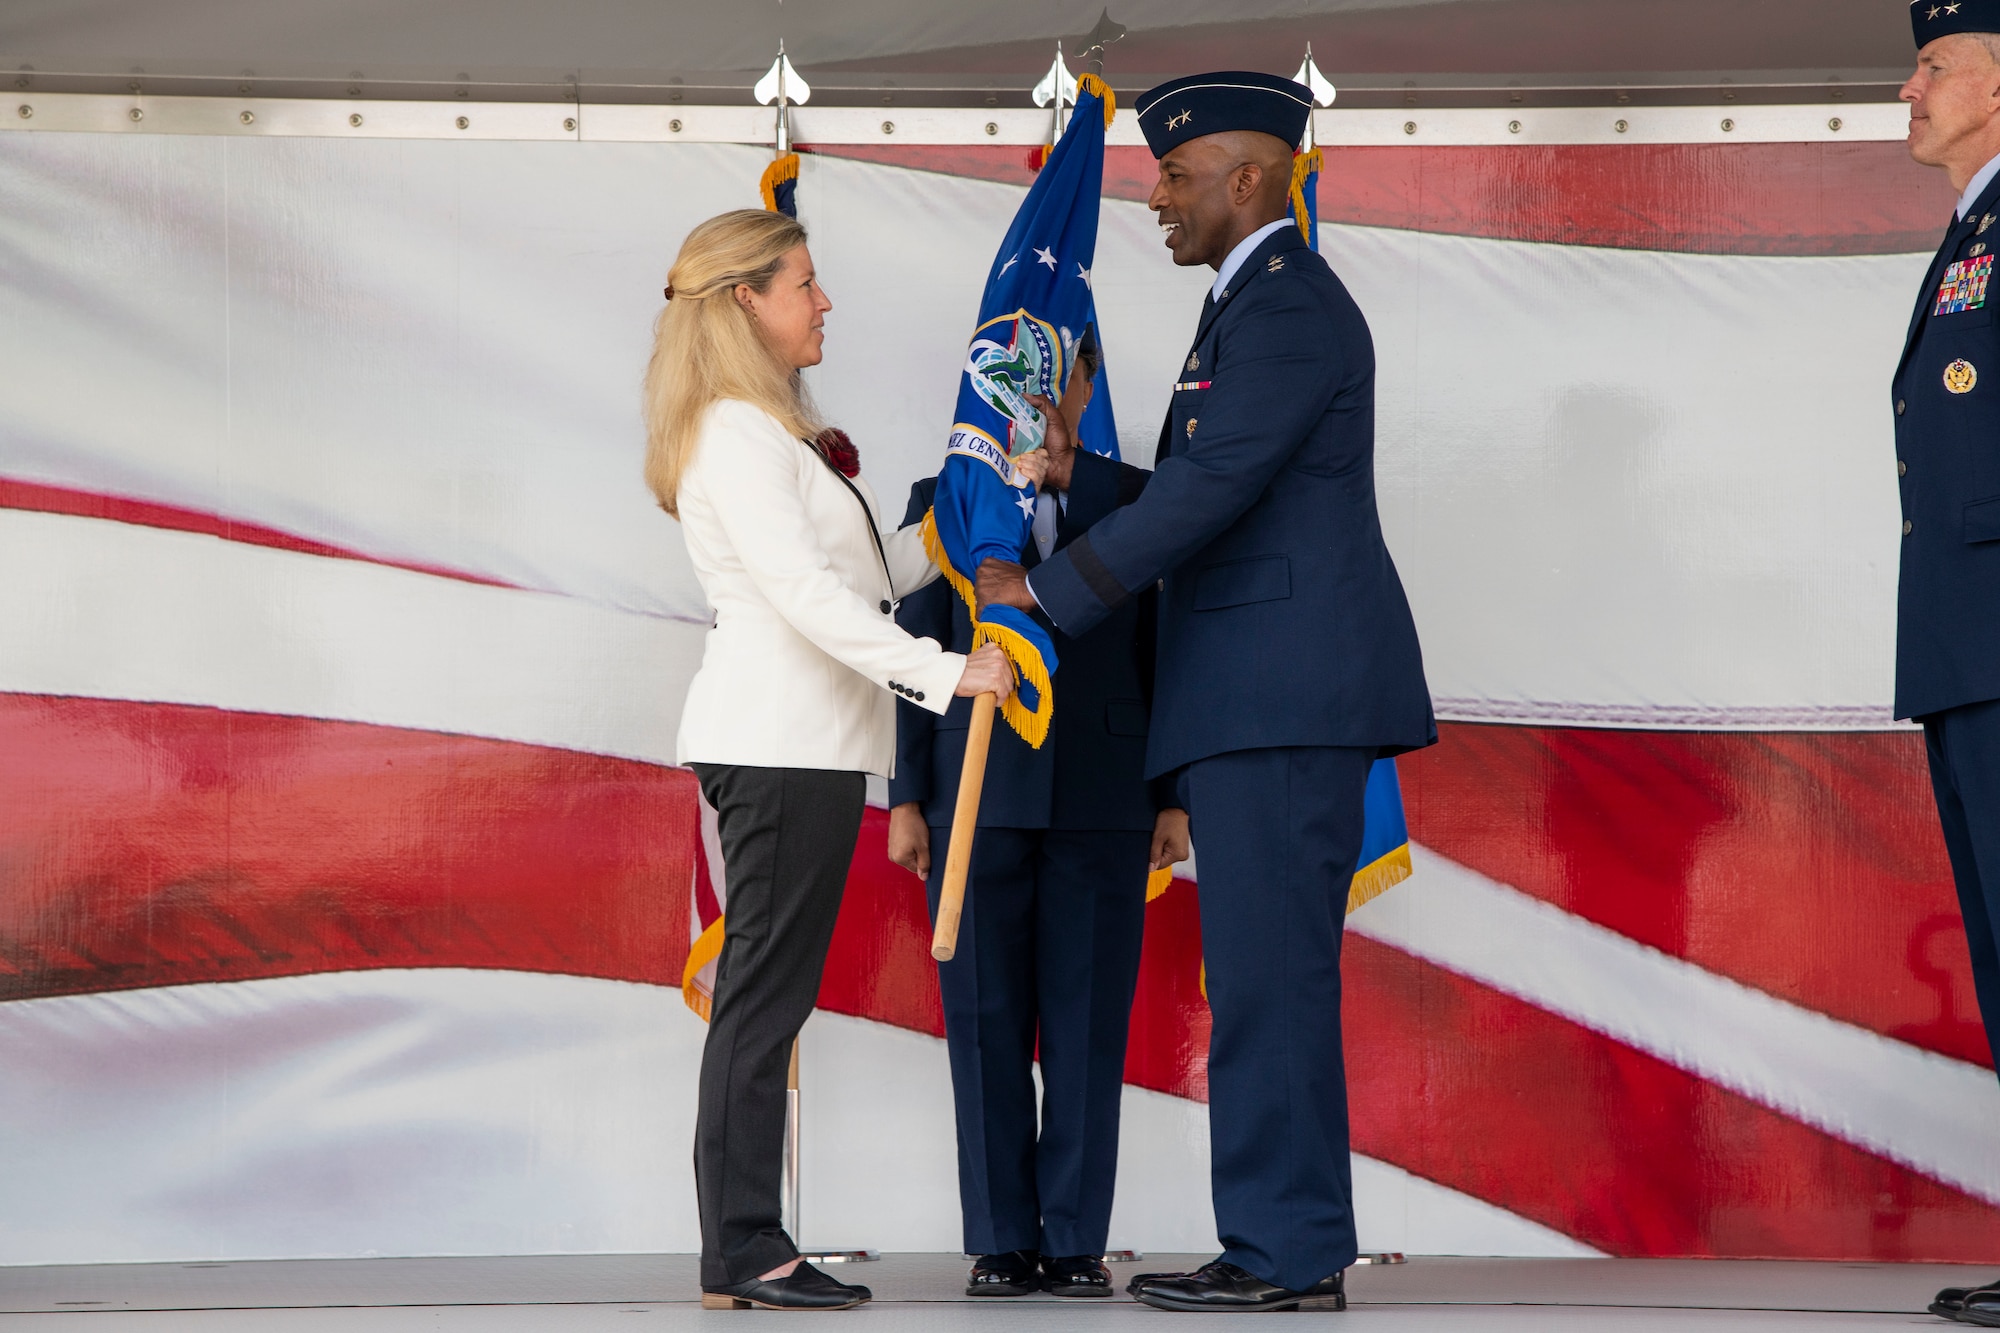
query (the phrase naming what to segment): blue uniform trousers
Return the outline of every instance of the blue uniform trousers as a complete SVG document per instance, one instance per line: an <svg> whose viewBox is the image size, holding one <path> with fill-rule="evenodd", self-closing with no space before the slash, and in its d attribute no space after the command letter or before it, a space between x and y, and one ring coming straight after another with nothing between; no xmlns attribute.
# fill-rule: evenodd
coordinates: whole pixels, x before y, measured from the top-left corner
<svg viewBox="0 0 2000 1333"><path fill-rule="evenodd" d="M1183 770L1180 785L1198 861L1201 930L1212 1025L1208 1072L1214 1206L1223 1259L1281 1287L1299 1291L1350 1265L1357 1256L1342 1038L1340 955L1347 897L1363 839L1365 781L1378 752L1372 747L1287 747L1227 752L1196 761Z"/></svg>
<svg viewBox="0 0 2000 1333"><path fill-rule="evenodd" d="M1962 705L1923 717L1933 787L1969 943L1975 990L1996 1064L2000 1066L2000 699Z"/></svg>
<svg viewBox="0 0 2000 1333"><path fill-rule="evenodd" d="M977 1255L1032 1249L1056 1257L1104 1253L1113 1198L1126 1042L1142 942L1150 837L1148 832L979 828L976 834L956 956L938 967L956 1111L965 1252ZM933 827L929 902L935 919L949 829ZM1038 1129L1033 1073L1038 1041L1043 1087Z"/></svg>

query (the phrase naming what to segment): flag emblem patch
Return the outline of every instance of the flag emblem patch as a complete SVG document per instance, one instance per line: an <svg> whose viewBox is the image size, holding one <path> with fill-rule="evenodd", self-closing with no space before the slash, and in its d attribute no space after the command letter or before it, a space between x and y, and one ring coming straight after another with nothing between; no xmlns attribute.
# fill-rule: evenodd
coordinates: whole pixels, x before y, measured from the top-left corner
<svg viewBox="0 0 2000 1333"><path fill-rule="evenodd" d="M1945 271L1933 310L1933 316L1958 313L1983 307L1995 257L1989 253L1975 258L1953 262Z"/></svg>

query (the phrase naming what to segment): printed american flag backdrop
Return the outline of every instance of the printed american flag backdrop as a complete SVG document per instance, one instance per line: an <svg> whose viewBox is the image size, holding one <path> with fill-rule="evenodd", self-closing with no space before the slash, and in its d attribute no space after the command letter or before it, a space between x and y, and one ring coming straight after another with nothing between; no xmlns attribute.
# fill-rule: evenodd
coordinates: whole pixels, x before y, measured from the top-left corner
<svg viewBox="0 0 2000 1333"><path fill-rule="evenodd" d="M691 774L671 766L673 730L708 618L672 525L640 485L638 391L663 274L685 230L721 207L757 207L758 149L695 145L454 143L39 133L0 137L0 1147L0 1262L685 1249L697 1243L688 1159L702 1023L682 1000L691 939L720 895ZM1378 471L1386 530L1416 610L1443 739L1400 762L1416 873L1349 919L1346 1013L1362 1244L1417 1252L2000 1260L2000 1106L1916 733L1888 718L1897 520L1886 384L1951 192L1891 144L1323 149L1321 248L1370 316L1378 363ZM903 148L806 157L801 201L833 309L814 391L886 498L937 466L980 280L1027 178L1017 150ZM806 1059L806 1230L816 1241L949 1251L959 1244L949 1101L920 885L884 860L884 812L867 819ZM1208 1249L1197 849L1186 876L1152 905L1130 1058L1115 1245ZM1170 266L1143 203L1151 160L1114 146L1093 279L1130 459L1145 462L1208 277Z"/></svg>

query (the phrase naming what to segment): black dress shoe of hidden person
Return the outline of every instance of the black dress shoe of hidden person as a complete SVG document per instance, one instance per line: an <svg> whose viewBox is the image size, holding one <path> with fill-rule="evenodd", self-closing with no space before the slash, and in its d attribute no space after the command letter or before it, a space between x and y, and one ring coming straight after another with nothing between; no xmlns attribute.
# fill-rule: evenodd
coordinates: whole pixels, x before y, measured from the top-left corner
<svg viewBox="0 0 2000 1333"><path fill-rule="evenodd" d="M1081 1298L1110 1297L1113 1293L1110 1272L1098 1255L1080 1255L1056 1258L1043 1257L1041 1261L1042 1285L1044 1290L1056 1296Z"/></svg>
<svg viewBox="0 0 2000 1333"><path fill-rule="evenodd" d="M872 1292L865 1286L845 1284L837 1281L802 1260L790 1274L782 1278L766 1279L760 1278L729 1286L703 1289L702 1307L712 1309L828 1310L852 1308L872 1299Z"/></svg>
<svg viewBox="0 0 2000 1333"><path fill-rule="evenodd" d="M1959 1322L1980 1327L2000 1328L2000 1286L1989 1286L1968 1291L1963 1297L1957 1313L1948 1317L1956 1318Z"/></svg>
<svg viewBox="0 0 2000 1333"><path fill-rule="evenodd" d="M1344 1274L1337 1272L1301 1292L1275 1286L1232 1264L1217 1260L1190 1274L1145 1275L1134 1280L1129 1289L1138 1301L1161 1309L1197 1312L1244 1312L1298 1310L1319 1311L1345 1310Z"/></svg>
<svg viewBox="0 0 2000 1333"><path fill-rule="evenodd" d="M966 1295L976 1297L1009 1297L1033 1294L1040 1289L1037 1251L1020 1250L980 1256L975 1261L968 1276Z"/></svg>
<svg viewBox="0 0 2000 1333"><path fill-rule="evenodd" d="M1928 1307L1928 1312L1936 1316L1953 1320L1958 1319L1967 1296L1975 1292L1988 1291L2000 1291L2000 1278L1981 1287L1951 1287L1940 1290Z"/></svg>

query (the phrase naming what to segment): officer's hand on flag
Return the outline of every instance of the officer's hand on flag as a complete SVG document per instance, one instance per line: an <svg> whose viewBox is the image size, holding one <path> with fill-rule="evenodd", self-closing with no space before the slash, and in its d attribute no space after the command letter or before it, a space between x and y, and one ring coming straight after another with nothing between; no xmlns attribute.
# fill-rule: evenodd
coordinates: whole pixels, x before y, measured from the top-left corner
<svg viewBox="0 0 2000 1333"><path fill-rule="evenodd" d="M1044 456L1043 475L1035 480L1039 488L1054 492L1064 492L1069 489L1076 446L1072 424L1055 403L1044 395L1030 394L1027 399L1045 419L1045 432L1041 448L1034 453Z"/></svg>
<svg viewBox="0 0 2000 1333"><path fill-rule="evenodd" d="M956 696L970 697L989 692L1003 701L1013 691L1015 684L1014 671L1004 652L996 645L988 644L973 650L967 657L967 665L954 692Z"/></svg>
<svg viewBox="0 0 2000 1333"><path fill-rule="evenodd" d="M986 608L993 605L1008 606L1031 613L1039 606L1027 586L1026 568L1018 563L989 557L980 564L976 577L976 590L979 613L983 615Z"/></svg>

